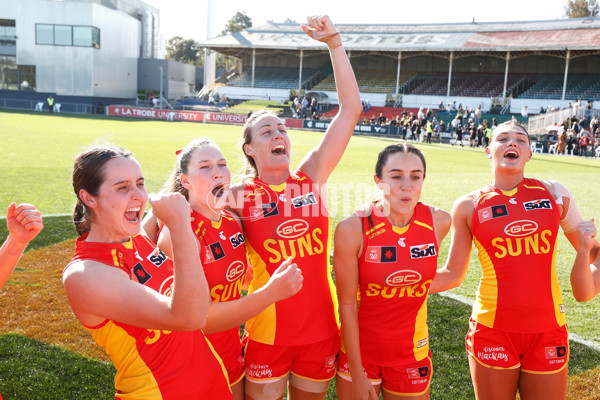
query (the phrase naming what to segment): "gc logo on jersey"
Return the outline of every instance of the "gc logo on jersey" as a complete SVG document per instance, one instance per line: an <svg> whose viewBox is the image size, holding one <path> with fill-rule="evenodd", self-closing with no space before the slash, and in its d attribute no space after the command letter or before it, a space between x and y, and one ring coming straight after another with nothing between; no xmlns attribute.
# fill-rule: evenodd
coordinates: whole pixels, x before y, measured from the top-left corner
<svg viewBox="0 0 600 400"><path fill-rule="evenodd" d="M385 281L388 286L402 286L416 284L423 278L419 272L411 270L400 270L394 272L386 277Z"/></svg>
<svg viewBox="0 0 600 400"><path fill-rule="evenodd" d="M283 238L288 239L292 239L298 237L302 235L309 229L309 225L307 221L299 219L294 219L281 223L276 229L277 235Z"/></svg>
<svg viewBox="0 0 600 400"><path fill-rule="evenodd" d="M234 249L235 248L236 248L243 244L245 242L243 234L240 232L237 233L229 237L229 239Z"/></svg>
<svg viewBox="0 0 600 400"><path fill-rule="evenodd" d="M410 251L411 259L425 258L435 256L437 255L434 242L427 244L423 244L410 247Z"/></svg>
<svg viewBox="0 0 600 400"><path fill-rule="evenodd" d="M313 192L310 192L310 193L293 198L292 201L294 208L297 208L309 205L317 204L317 201L315 196Z"/></svg>
<svg viewBox="0 0 600 400"><path fill-rule="evenodd" d="M536 210L541 209L552 209L551 201L548 199L539 199L535 200L523 203L525 210L528 211Z"/></svg>
<svg viewBox="0 0 600 400"><path fill-rule="evenodd" d="M517 237L522 237L527 235L532 234L538 230L538 225L536 222L528 220L518 220L520 221L515 221L505 226L504 231L505 234L510 236Z"/></svg>
<svg viewBox="0 0 600 400"><path fill-rule="evenodd" d="M228 268L226 272L226 278L228 282L232 282L236 281L242 277L245 272L246 268L246 267L242 261L238 260L232 262Z"/></svg>

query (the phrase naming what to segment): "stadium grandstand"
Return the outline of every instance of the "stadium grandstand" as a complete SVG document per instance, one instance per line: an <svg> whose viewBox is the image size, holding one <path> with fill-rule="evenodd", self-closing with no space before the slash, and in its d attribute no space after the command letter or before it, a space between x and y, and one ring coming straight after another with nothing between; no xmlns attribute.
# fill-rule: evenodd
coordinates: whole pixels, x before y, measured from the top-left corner
<svg viewBox="0 0 600 400"><path fill-rule="evenodd" d="M456 104L474 108L478 106L486 113L519 114L526 105L531 116L547 109L562 109L575 102L585 105L600 99L600 21L597 17L546 21L404 25L337 25L355 72L363 99L368 99L373 106L400 107L406 109L430 108L437 110L439 105ZM305 36L297 23L270 23L266 25L205 41L202 46L216 52L236 57L239 61L238 69L225 74L230 78L217 90L231 99L268 99L287 101L291 96L308 92L321 92L321 104L337 104L335 84L325 47Z"/></svg>

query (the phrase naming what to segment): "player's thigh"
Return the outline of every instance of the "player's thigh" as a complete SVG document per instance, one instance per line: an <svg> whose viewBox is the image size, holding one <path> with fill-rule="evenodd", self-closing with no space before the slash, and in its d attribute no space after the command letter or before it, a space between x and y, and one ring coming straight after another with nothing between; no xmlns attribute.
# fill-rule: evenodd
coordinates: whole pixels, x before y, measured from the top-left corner
<svg viewBox="0 0 600 400"><path fill-rule="evenodd" d="M522 400L563 400L566 398L568 371L567 367L558 372L549 374L539 374L523 372L521 374L519 386L519 392Z"/></svg>
<svg viewBox="0 0 600 400"><path fill-rule="evenodd" d="M284 396L287 384L287 375L277 380L262 383L254 382L247 380L244 385L245 393L245 400L281 400Z"/></svg>
<svg viewBox="0 0 600 400"><path fill-rule="evenodd" d="M493 368L484 365L470 355L468 356L470 369L475 395L477 400L514 400L515 398L519 382L520 368L507 369L505 368Z"/></svg>

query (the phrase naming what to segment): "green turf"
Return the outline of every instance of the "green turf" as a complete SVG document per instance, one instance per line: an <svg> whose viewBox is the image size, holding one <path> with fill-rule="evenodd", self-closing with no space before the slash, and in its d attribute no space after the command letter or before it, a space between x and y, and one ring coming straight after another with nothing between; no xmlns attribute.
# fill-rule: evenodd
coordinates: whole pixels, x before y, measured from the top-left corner
<svg viewBox="0 0 600 400"><path fill-rule="evenodd" d="M22 336L14 334L0 335L0 392L5 400L20 400L39 399L52 400L75 399L105 399L114 398L114 379L115 369L111 364L94 360L77 355L72 352Z"/></svg>
<svg viewBox="0 0 600 400"><path fill-rule="evenodd" d="M241 154L239 144L240 126L177 122L119 120L105 118L76 118L65 116L0 113L0 142L5 150L0 165L3 181L0 187L0 215L4 215L9 201L32 202L44 213L70 213L74 199L70 183L70 173L74 156L98 138L110 138L116 144L126 147L134 153L143 167L149 191L158 191L168 176L175 159L175 152L193 138L204 136L212 138L221 146L234 175L241 171ZM433 295L430 306L430 322L435 372L431 398L469 398L455 393L470 386L464 352L464 338L470 307ZM491 178L489 162L481 149L459 148L441 144L416 144L425 152L427 159L427 176L422 196L424 202L449 210L456 198L489 182ZM334 224L365 202L374 186L372 178L377 153L395 139L354 136L342 160L329 180L329 206ZM575 157L542 155L536 154L527 166L526 175L546 179L555 179L565 184L576 199L584 219L596 216L598 209L596 198L600 192L600 161ZM600 313L600 298L584 304L575 302L570 289L569 274L575 252L562 235L559 240L557 264L570 331L590 340L600 342L597 317ZM30 247L42 247L75 236L67 217L45 218L46 228ZM302 158L321 138L322 132L289 131L293 145L292 164L297 165ZM598 353L572 343L571 372L585 370L598 365ZM481 271L474 251L470 268L464 283L453 291L473 299ZM440 249L440 264L446 258L449 241L446 237ZM4 221L0 219L0 240L6 235ZM446 344L443 339L450 338Z"/></svg>

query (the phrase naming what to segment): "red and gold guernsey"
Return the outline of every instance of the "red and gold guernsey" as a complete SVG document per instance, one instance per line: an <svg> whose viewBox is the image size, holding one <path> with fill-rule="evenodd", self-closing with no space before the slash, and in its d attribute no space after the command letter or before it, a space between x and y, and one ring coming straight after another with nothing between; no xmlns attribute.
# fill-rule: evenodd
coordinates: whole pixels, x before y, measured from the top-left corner
<svg viewBox="0 0 600 400"><path fill-rule="evenodd" d="M214 222L192 209L192 228L200 243L201 259L206 279L210 289L210 293L212 302L222 302L236 300L240 298L246 274L247 265L243 234L240 226L227 211L222 211L220 221ZM226 331L215 333L207 336L214 348L223 360L241 356L241 343L238 326Z"/></svg>
<svg viewBox="0 0 600 400"><path fill-rule="evenodd" d="M232 398L225 370L219 358L201 330L186 332L144 329L108 319L97 326L86 326L99 346L104 347L116 368L115 385L117 392L115 399L204 399L212 395L227 399ZM87 234L78 239L75 255L65 269L74 262L84 260L92 260L121 269L133 280L166 296L171 296L173 281L173 262L145 236L138 234L125 243L108 243L86 242Z"/></svg>
<svg viewBox="0 0 600 400"><path fill-rule="evenodd" d="M356 211L363 223L363 250L359 258L359 305L358 316L361 356L364 362L372 363L382 366L391 366L419 361L427 357L429 353L427 318L427 298L431 282L436 274L438 251L431 210L428 205L418 203L409 224L402 228L394 226L372 206L371 211L371 221L360 211Z"/></svg>
<svg viewBox="0 0 600 400"><path fill-rule="evenodd" d="M327 339L339 333L335 287L332 280L329 259L331 240L331 225L325 202L319 195L316 185L303 172L299 172L277 187L270 186L257 178L245 183L243 210L243 220L246 237L246 249L254 274L249 289L250 293L265 285L282 262L291 257L301 270L304 278L302 289L295 295L271 305L265 310L247 322L246 331L252 340L266 344L287 346L308 344Z"/></svg>
<svg viewBox="0 0 600 400"><path fill-rule="evenodd" d="M559 226L560 214L552 195L539 180L525 178L515 189L509 192L504 192L489 185L475 192L475 205L471 225L474 242L478 250L478 257L483 270L473 309L473 317L477 322L489 327L511 332L530 333L554 329L565 324L565 314L555 265L556 257L556 243Z"/></svg>

